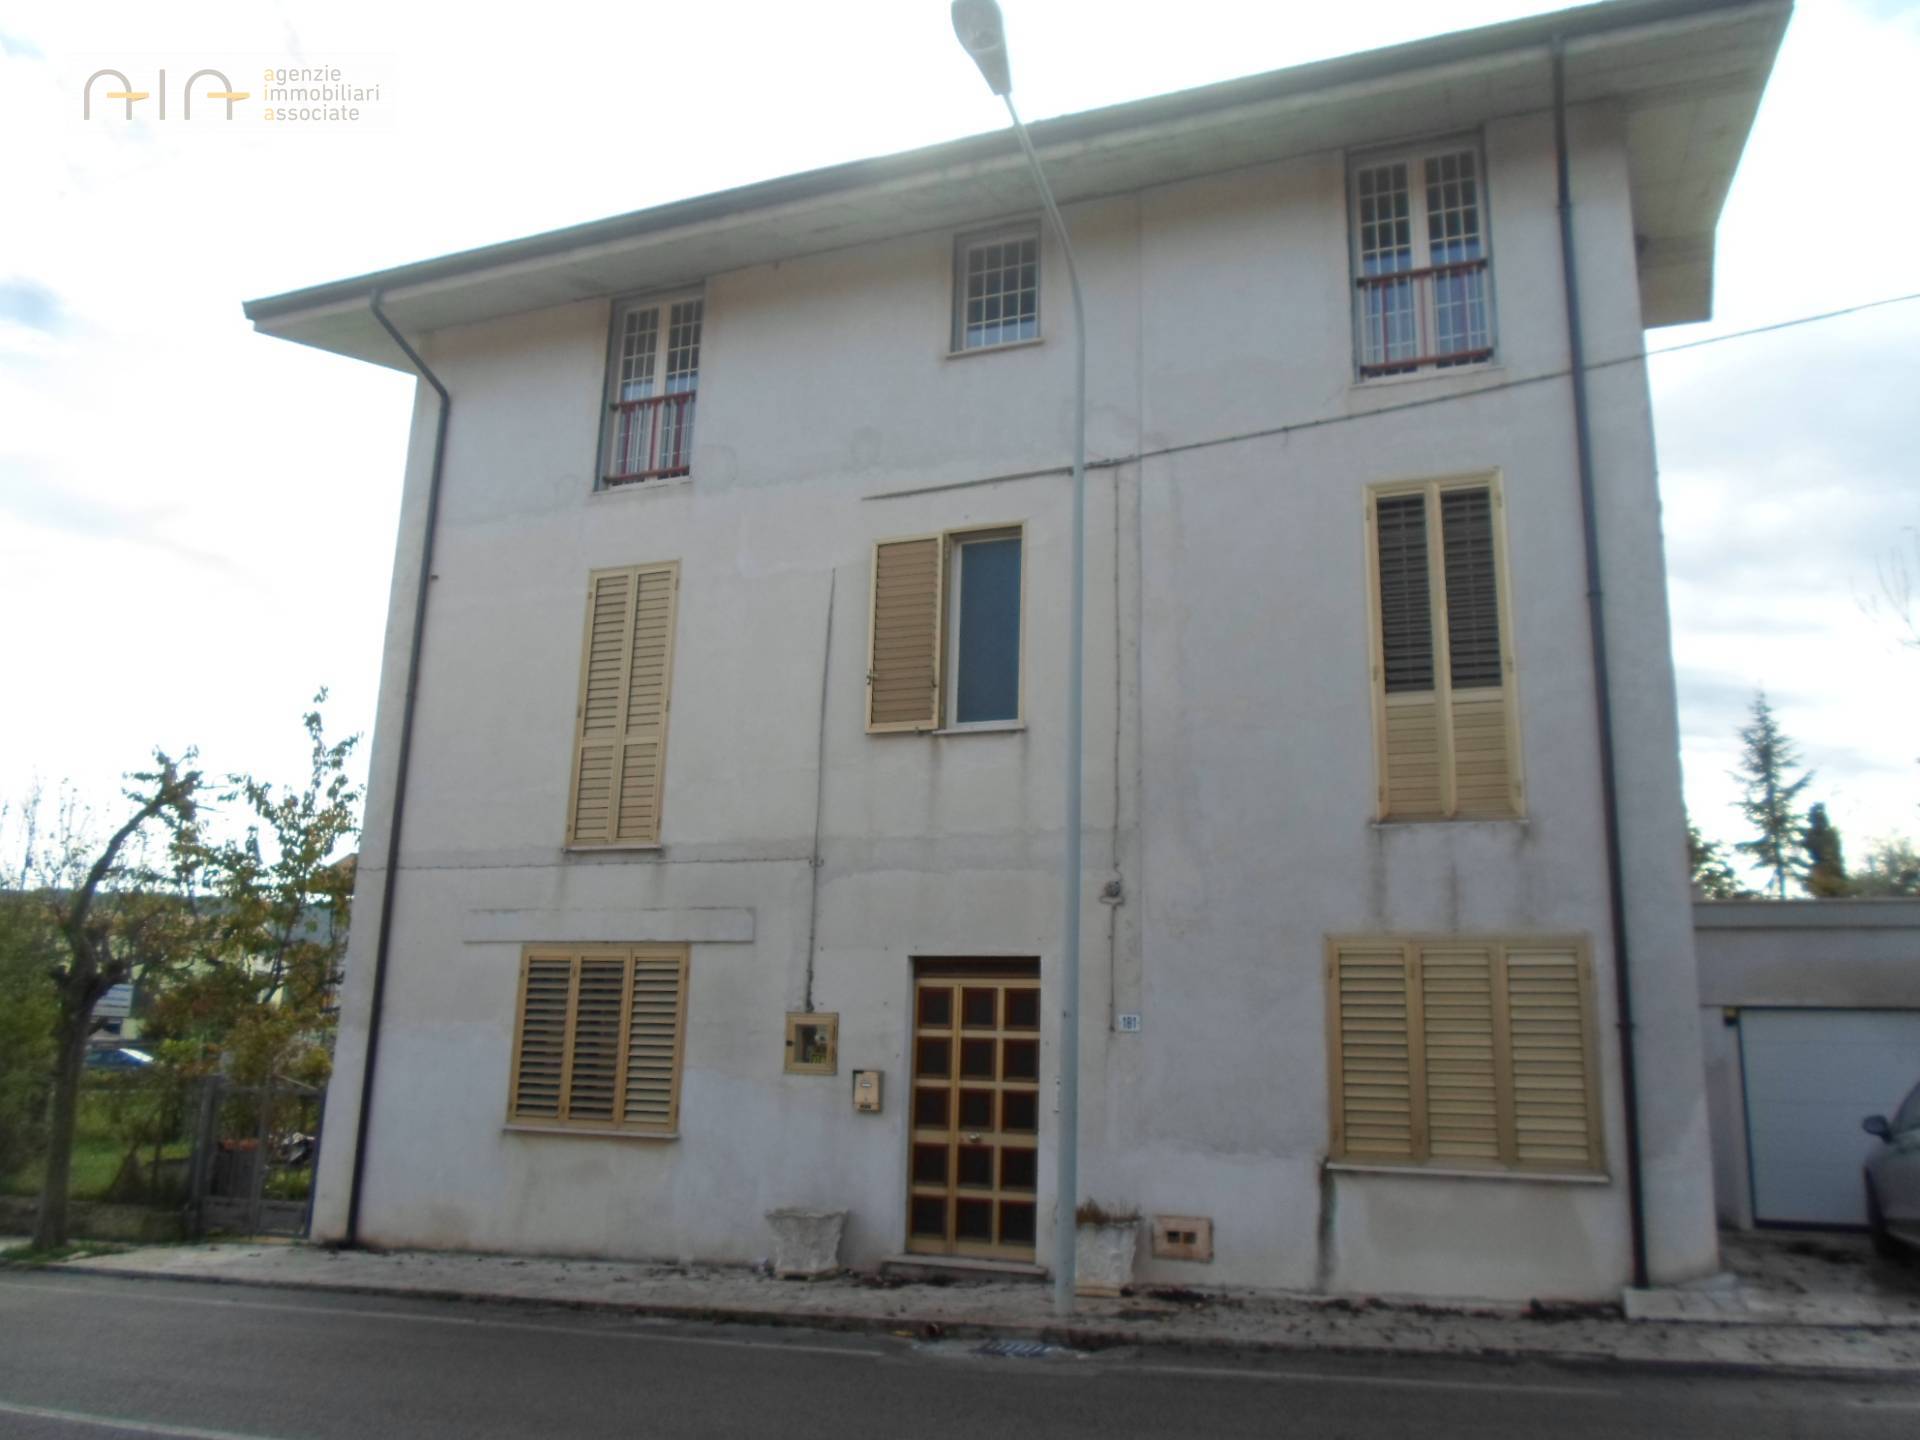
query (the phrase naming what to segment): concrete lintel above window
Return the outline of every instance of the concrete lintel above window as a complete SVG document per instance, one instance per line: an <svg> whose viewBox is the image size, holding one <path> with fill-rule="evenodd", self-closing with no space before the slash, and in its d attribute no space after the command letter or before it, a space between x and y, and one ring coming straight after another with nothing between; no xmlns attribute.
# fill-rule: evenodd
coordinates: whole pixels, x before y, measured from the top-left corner
<svg viewBox="0 0 1920 1440"><path fill-rule="evenodd" d="M1605 1186L1612 1183L1612 1177L1605 1173L1586 1172L1534 1171L1514 1169L1488 1169L1402 1164L1373 1164L1329 1160L1323 1163L1325 1170L1336 1175L1372 1175L1411 1178L1426 1178L1567 1184Z"/></svg>
<svg viewBox="0 0 1920 1440"><path fill-rule="evenodd" d="M463 937L465 943L504 943L523 944L551 941L575 943L673 942L710 943L753 943L756 932L756 914L752 908L669 908L665 909L478 909L467 912Z"/></svg>

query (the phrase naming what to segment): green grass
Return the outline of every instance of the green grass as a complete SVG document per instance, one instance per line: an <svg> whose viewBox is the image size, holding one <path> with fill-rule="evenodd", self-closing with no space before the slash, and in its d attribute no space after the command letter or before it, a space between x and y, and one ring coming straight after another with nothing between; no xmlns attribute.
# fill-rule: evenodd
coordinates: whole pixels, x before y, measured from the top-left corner
<svg viewBox="0 0 1920 1440"><path fill-rule="evenodd" d="M99 1200L107 1194L120 1171L129 1147L116 1128L104 1097L97 1093L83 1093L79 1104L68 1194L72 1200ZM45 1159L37 1159L0 1179L0 1194L16 1196L38 1196L44 1183ZM183 1140L163 1146L162 1160L187 1158L192 1148L189 1142ZM153 1153L151 1146L141 1148L140 1160L143 1167L151 1164Z"/></svg>

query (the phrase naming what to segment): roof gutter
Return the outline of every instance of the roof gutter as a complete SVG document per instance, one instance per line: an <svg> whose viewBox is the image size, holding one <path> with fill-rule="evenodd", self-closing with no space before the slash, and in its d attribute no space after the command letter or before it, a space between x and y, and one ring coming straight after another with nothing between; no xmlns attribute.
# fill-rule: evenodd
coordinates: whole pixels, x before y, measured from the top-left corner
<svg viewBox="0 0 1920 1440"><path fill-rule="evenodd" d="M966 167L1008 161L1004 132L995 131L899 153L838 164L245 302L245 316L258 327L305 312L553 257L597 246L632 242L654 234L721 221L740 215L922 180ZM1533 52L1544 43L1593 37L1755 5L1763 0L1609 0L1568 10L1414 41L1035 122L1032 142L1042 150L1114 142L1124 135L1164 127L1216 113L1384 80L1407 72Z"/></svg>
<svg viewBox="0 0 1920 1440"><path fill-rule="evenodd" d="M363 1188L398 871L397 862L404 815L422 649L451 404L449 392L425 361L390 320L381 306L381 291L376 289L369 296L370 312L407 358L417 375L437 393L439 404L411 633L391 816L385 838L381 906L377 917L373 978L355 1136L344 1244L349 1247L358 1246Z"/></svg>
<svg viewBox="0 0 1920 1440"><path fill-rule="evenodd" d="M1605 852L1622 1083L1634 1288L1643 1290L1648 1284L1647 1240L1639 1113L1637 1064L1610 683L1585 356L1575 252L1567 131L1563 36L1554 35L1551 45L1559 229L1568 334L1570 375L1583 534L1589 627L1601 775Z"/></svg>

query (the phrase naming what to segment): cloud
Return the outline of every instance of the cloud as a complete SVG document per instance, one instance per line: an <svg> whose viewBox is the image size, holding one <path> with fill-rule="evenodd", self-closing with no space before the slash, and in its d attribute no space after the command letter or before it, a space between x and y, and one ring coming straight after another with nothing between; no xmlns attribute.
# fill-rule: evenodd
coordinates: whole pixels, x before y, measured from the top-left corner
<svg viewBox="0 0 1920 1440"><path fill-rule="evenodd" d="M49 288L28 278L0 279L0 324L12 324L43 332L50 335L59 333L65 326L65 311L59 296Z"/></svg>

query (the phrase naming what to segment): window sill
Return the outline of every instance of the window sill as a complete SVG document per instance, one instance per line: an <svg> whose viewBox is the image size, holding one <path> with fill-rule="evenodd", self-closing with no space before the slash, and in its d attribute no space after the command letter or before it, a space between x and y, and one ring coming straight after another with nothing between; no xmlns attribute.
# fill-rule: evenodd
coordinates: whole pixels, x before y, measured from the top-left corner
<svg viewBox="0 0 1920 1440"><path fill-rule="evenodd" d="M952 360L1033 347L1045 343L1044 335L1026 339L1007 341L995 344L962 349L949 349L944 358Z"/></svg>
<svg viewBox="0 0 1920 1440"><path fill-rule="evenodd" d="M617 484L609 484L602 480L597 482L590 493L594 497L601 497L658 492L690 485L695 477L690 473L683 475L644 480L627 481Z"/></svg>
<svg viewBox="0 0 1920 1440"><path fill-rule="evenodd" d="M1613 1182L1607 1173L1548 1171L1495 1168L1450 1167L1418 1164L1397 1164L1326 1160L1323 1169L1335 1174L1378 1175L1409 1177L1605 1186Z"/></svg>
<svg viewBox="0 0 1920 1440"><path fill-rule="evenodd" d="M663 852L666 847L661 842L647 843L617 844L586 844L566 845L562 847L563 853L572 855L615 854L646 854Z"/></svg>
<svg viewBox="0 0 1920 1440"><path fill-rule="evenodd" d="M980 722L939 727L927 733L937 736L958 736L963 735L1021 732L1028 728L1023 720Z"/></svg>
<svg viewBox="0 0 1920 1440"><path fill-rule="evenodd" d="M650 1131L615 1129L599 1129L554 1125L539 1125L523 1123L508 1123L502 1127L503 1133L561 1136L572 1138L631 1140L645 1141L654 1140L676 1140L681 1137L678 1131Z"/></svg>
<svg viewBox="0 0 1920 1440"><path fill-rule="evenodd" d="M1530 822L1526 815L1502 817L1490 816L1455 817L1393 817L1372 819L1367 822L1375 830L1418 829L1441 827L1461 827L1482 825L1495 826L1527 826Z"/></svg>
<svg viewBox="0 0 1920 1440"><path fill-rule="evenodd" d="M1354 375L1349 382L1349 393L1356 395L1405 384L1465 379L1480 376L1500 376L1505 374L1505 365L1497 358L1492 360L1445 368L1426 367L1410 373L1378 376L1363 378Z"/></svg>

